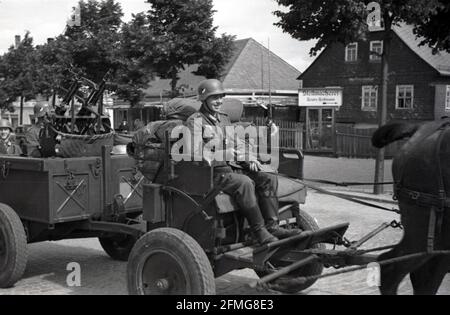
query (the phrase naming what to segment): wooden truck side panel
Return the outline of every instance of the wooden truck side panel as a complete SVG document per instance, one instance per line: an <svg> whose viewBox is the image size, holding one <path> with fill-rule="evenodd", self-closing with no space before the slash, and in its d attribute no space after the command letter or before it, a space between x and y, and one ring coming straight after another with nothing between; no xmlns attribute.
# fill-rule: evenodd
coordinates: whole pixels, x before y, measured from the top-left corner
<svg viewBox="0 0 450 315"><path fill-rule="evenodd" d="M108 159L108 169L104 169L103 165L104 161L99 157L89 157L64 159L60 158L39 159L5 156L0 157L0 202L11 206L17 213L22 220L47 224L54 224L92 219L99 219L104 215L111 214L112 205L115 197L120 194L123 198L124 207L121 212L137 212L142 210L142 176L138 174L134 166L134 160L124 155L119 156L113 156ZM104 172L109 173L109 176L104 176Z"/></svg>

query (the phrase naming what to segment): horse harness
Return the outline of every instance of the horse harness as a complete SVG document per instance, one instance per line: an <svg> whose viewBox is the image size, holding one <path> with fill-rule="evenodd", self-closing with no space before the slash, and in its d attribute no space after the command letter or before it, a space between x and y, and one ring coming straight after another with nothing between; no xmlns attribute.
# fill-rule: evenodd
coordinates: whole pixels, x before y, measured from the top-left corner
<svg viewBox="0 0 450 315"><path fill-rule="evenodd" d="M426 193L409 189L403 185L403 169L401 172L400 181L395 184L394 200L404 199L423 207L431 207L430 217L428 226L427 251L431 252L435 250L435 237L442 232L442 228L444 213L445 209L450 208L450 198L448 198L445 190L444 179L440 156L442 141L445 135L450 129L450 121L447 120L435 129L427 133L416 141L423 140L437 131L441 132L440 133L436 143L435 152L437 173L436 176L438 183L438 192L435 194ZM406 160L404 164L405 166L407 161Z"/></svg>

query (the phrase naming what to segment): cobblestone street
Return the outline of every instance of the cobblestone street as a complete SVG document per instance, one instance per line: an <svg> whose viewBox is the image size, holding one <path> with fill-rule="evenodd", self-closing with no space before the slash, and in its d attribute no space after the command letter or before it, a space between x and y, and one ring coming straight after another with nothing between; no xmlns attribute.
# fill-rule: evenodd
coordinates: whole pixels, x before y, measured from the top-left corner
<svg viewBox="0 0 450 315"><path fill-rule="evenodd" d="M125 274L126 270L126 263L113 261L104 253L96 239L74 240L33 244L29 246L29 260L26 272L22 280L13 288L0 290L0 294L41 294L88 295L92 294L107 295L120 295L127 294ZM324 195L310 192L304 209L317 218L321 227L344 222L351 222L350 228L346 236L351 240L356 240L384 222L388 222L397 219L397 215L372 209ZM301 294L316 295L378 294L377 288L370 288L366 283L366 271L352 273L323 279ZM280 294L275 292L262 292L249 288L248 284L257 278L253 270L243 270L230 273L216 280L217 294L222 295L229 295L248 294L252 295L267 294ZM367 248L390 244L398 241L401 237L401 230L388 230L365 245ZM65 269L70 262L78 262L81 266L81 287L67 287L66 279L70 272ZM400 290L400 294L411 294L410 280L405 280L402 284ZM440 294L450 294L450 277L447 277L441 287Z"/></svg>
<svg viewBox="0 0 450 315"><path fill-rule="evenodd" d="M450 296L450 163L450 0L406 0L402 1L226 0L0 0L0 299L14 300L16 296L51 296L113 296L174 294L178 310L207 311L211 303L187 301L182 294L219 295L208 299L225 301L220 310L275 310L263 302L294 298L297 306L285 312L304 311L298 296L372 295L389 294L409 295L431 293Z"/></svg>

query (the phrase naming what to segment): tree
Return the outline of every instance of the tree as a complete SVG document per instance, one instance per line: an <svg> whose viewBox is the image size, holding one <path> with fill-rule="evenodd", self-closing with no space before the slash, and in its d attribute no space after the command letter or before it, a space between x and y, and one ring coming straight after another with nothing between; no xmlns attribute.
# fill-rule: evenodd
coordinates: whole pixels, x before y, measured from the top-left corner
<svg viewBox="0 0 450 315"><path fill-rule="evenodd" d="M379 111L378 121L380 126L386 124L387 116L387 89L389 78L389 61L392 31L393 26L403 22L414 25L416 30L424 32L424 25L437 25L423 22L432 17L436 20L436 15L441 16L438 12L449 12L444 10L443 2L436 0L380 0L376 2L369 0L275 0L279 5L289 8L287 12L279 10L273 13L281 20L275 24L295 38L301 40L317 39L317 44L311 50L310 54L314 55L325 47L339 41L344 44L366 39L369 31L368 22L368 16L378 16L378 20L384 27L382 62L381 107ZM380 149L376 161L375 183L380 183L384 180L384 149ZM382 186L375 185L375 193L382 193ZM436 40L436 48L442 48L439 36Z"/></svg>
<svg viewBox="0 0 450 315"><path fill-rule="evenodd" d="M433 48L435 53L440 50L445 50L450 52L450 25L449 21L450 15L450 1L440 0L441 6L435 9L437 10L431 13L429 17L418 22L417 27L415 30L415 34L424 38L421 44L426 44Z"/></svg>
<svg viewBox="0 0 450 315"><path fill-rule="evenodd" d="M69 52L64 50L58 41L50 40L46 44L37 46L32 57L35 65L34 74L36 85L36 90L38 93L48 97L52 96L54 102L59 87L64 85L63 84L67 79L67 69L72 62L71 56Z"/></svg>
<svg viewBox="0 0 450 315"><path fill-rule="evenodd" d="M115 73L123 64L123 62L118 54L120 47L120 31L122 24L123 13L120 4L112 0L97 1L93 0L84 1L80 0L79 4L81 15L81 25L78 27L67 27L65 34L56 38L57 45L61 51L71 55L65 60L70 60L74 69L81 73L94 82L99 82L103 77L107 71L111 69Z"/></svg>
<svg viewBox="0 0 450 315"><path fill-rule="evenodd" d="M214 78L220 77L224 68L232 56L233 51L234 47L234 36L227 36L226 34L222 34L220 38L213 39L208 48L208 49L200 60L199 63L199 67L195 74L202 75L209 79Z"/></svg>
<svg viewBox="0 0 450 315"><path fill-rule="evenodd" d="M224 34L218 39L215 35L217 28L213 26L213 9L212 0L146 0L151 6L147 13L148 29L147 39L152 48L146 55L147 60L152 63L155 71L163 78L171 79L171 89L174 97L177 93L177 83L179 79L178 74L180 70L184 70L186 65L201 64L198 74L205 74L210 77L219 75L223 67L231 56L233 48L231 44L234 37Z"/></svg>
<svg viewBox="0 0 450 315"><path fill-rule="evenodd" d="M117 74L117 95L122 98L130 101L132 105L136 105L143 97L143 89L148 86L149 81L153 78L153 67L152 60L149 56L153 48L152 43L149 39L148 21L144 13L133 15L132 21L123 25L121 33L121 39L120 54L126 65L119 70Z"/></svg>
<svg viewBox="0 0 450 315"><path fill-rule="evenodd" d="M132 57L140 52L144 46L140 45L131 45L133 36L139 36L139 25L125 25L122 21L123 14L120 4L114 0L104 0L100 1L92 0L85 1L81 0L78 4L80 14L79 25L68 26L63 34L44 45L37 47L36 57L41 66L37 70L40 82L39 87L42 92L47 95L57 87L62 87L67 90L73 79L73 72L83 76L94 82L100 82L109 69L112 73L108 80L107 89L135 105L142 99L142 90L148 83L152 76L151 68Z"/></svg>
<svg viewBox="0 0 450 315"><path fill-rule="evenodd" d="M23 104L25 100L33 98L36 92L36 87L34 77L34 64L32 56L34 52L33 39L28 31L18 47L10 47L7 53L2 56L0 63L0 77L2 81L0 89L0 97L1 107L5 108L18 98L20 98L20 124L23 124Z"/></svg>
<svg viewBox="0 0 450 315"><path fill-rule="evenodd" d="M6 109L15 99L12 95L11 91L10 90L10 82L7 77L7 67L4 56L0 56L0 108L2 111Z"/></svg>

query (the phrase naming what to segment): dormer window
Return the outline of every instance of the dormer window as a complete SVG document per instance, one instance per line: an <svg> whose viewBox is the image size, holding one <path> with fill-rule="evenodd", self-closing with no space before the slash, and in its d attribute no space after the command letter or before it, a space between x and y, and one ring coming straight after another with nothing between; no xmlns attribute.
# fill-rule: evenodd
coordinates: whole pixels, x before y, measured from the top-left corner
<svg viewBox="0 0 450 315"><path fill-rule="evenodd" d="M358 57L358 43L351 43L346 46L345 55L345 61L348 62L353 62L357 61Z"/></svg>
<svg viewBox="0 0 450 315"><path fill-rule="evenodd" d="M370 58L369 56L370 61L379 61L381 60L381 56L383 52L383 41L371 41L370 44Z"/></svg>

